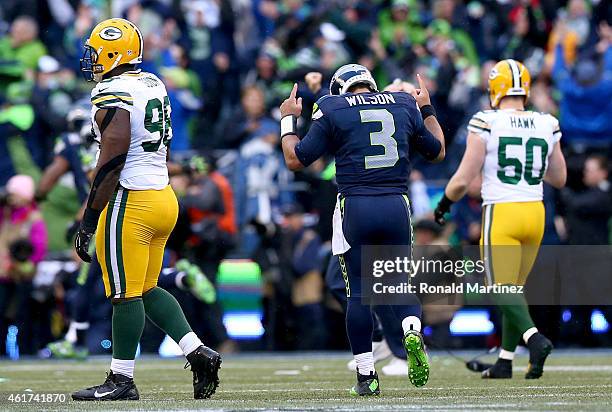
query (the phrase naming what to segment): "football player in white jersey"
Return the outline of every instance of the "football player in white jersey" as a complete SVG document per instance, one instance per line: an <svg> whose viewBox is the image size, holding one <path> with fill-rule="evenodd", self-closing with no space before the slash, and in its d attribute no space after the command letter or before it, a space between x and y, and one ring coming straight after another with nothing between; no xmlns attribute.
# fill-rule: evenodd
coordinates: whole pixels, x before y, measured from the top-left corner
<svg viewBox="0 0 612 412"><path fill-rule="evenodd" d="M209 398L216 390L221 359L218 353L204 346L188 324L180 306L173 296L157 286L166 242L177 220L178 202L169 182L167 165L168 147L172 137L170 114L171 110L165 86L155 75L139 71L135 65L142 62L143 48L142 37L137 27L127 20L114 18L103 21L95 27L86 43L81 69L87 79L99 82L91 93L93 130L100 148L92 185L80 227L75 239L75 248L82 260L90 262L89 243L96 233L96 254L101 266L106 293L113 305L112 330L112 363L105 383L74 392L72 396L74 400L138 400L139 394L133 379L136 350L145 324L145 315L179 344L193 371L194 398Z"/></svg>
<svg viewBox="0 0 612 412"><path fill-rule="evenodd" d="M469 122L466 148L461 164L446 186L444 195L435 211L436 222L444 224L444 214L450 210L451 205L465 195L469 182L482 173L483 222L481 236L481 251L486 264L488 285L523 285L533 265L544 232L545 214L543 202L543 180L557 189L563 187L566 181L566 165L560 146L561 133L558 120L553 115L525 110L530 88L530 76L526 67L518 61L509 59L498 62L491 71L489 78L489 91L492 110L482 111L475 114ZM522 294L497 294L495 298L503 314L502 347L497 362L482 372L482 378L511 378L515 348L522 339L529 349L530 356L526 379L537 379L542 375L544 362L552 349L552 343L537 330L529 314L527 303Z"/></svg>

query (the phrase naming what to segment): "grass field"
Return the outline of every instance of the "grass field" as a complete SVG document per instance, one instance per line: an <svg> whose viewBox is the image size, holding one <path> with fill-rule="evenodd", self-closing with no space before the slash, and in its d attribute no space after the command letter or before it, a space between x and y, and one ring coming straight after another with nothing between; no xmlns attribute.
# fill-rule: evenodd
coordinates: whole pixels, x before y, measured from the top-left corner
<svg viewBox="0 0 612 412"><path fill-rule="evenodd" d="M381 376L381 396L377 398L355 399L348 396L348 389L353 383L354 375L345 368L349 354L275 355L251 354L225 357L221 372L221 385L212 399L199 401L192 400L190 373L182 368L182 359L164 360L153 358L138 359L136 370L136 380L142 400L135 402L93 403L77 403L70 401L52 404L44 403L14 404L7 401L9 393L69 393L73 390L102 382L109 359L93 359L86 362L40 361L0 362L0 410L55 410L59 411L72 410L86 411L93 410L271 410L402 410L406 409L429 410L612 410L612 351L556 351L550 356L545 375L540 380L528 381L523 378L526 360L524 355L516 362L513 380L485 381L452 358L443 353L432 352L432 372L430 382L423 388L413 388L406 378L388 377Z"/></svg>

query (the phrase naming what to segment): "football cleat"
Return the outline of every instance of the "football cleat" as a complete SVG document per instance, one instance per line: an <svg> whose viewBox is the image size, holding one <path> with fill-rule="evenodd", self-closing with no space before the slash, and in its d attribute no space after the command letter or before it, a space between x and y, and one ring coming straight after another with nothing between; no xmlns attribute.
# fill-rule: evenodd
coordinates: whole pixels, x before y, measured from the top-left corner
<svg viewBox="0 0 612 412"><path fill-rule="evenodd" d="M88 354L88 350L85 348L81 348L77 347L71 342L67 340L59 340L59 341L48 343L47 348L51 355L51 357L59 359L72 359L83 360L87 358Z"/></svg>
<svg viewBox="0 0 612 412"><path fill-rule="evenodd" d="M409 381L416 387L420 387L426 384L428 380L430 370L428 357L424 346L423 339L420 333L415 331L408 331L404 336L404 340L403 340L407 355L408 371Z"/></svg>
<svg viewBox="0 0 612 412"><path fill-rule="evenodd" d="M112 371L107 374L107 378L103 384L87 388L77 391L72 394L72 399L76 401L107 401L130 400L139 400L139 393L133 379L123 375L115 374Z"/></svg>
<svg viewBox="0 0 612 412"><path fill-rule="evenodd" d="M357 384L351 388L349 392L351 396L376 396L380 395L380 389L378 376L376 372L374 372L368 375L361 375L357 370Z"/></svg>
<svg viewBox="0 0 612 412"><path fill-rule="evenodd" d="M508 379L512 378L512 361L504 359L498 359L494 365L487 369L483 371L481 377L484 379Z"/></svg>
<svg viewBox="0 0 612 412"><path fill-rule="evenodd" d="M176 268L177 270L185 273L185 282L194 296L198 299L208 304L213 304L216 300L216 291L214 286L197 265L191 263L185 259L181 259L176 264Z"/></svg>
<svg viewBox="0 0 612 412"><path fill-rule="evenodd" d="M220 354L206 346L202 345L186 356L187 360L185 367L191 366L191 370L193 375L194 399L201 399L210 398L215 392L219 384L218 372L222 362Z"/></svg>
<svg viewBox="0 0 612 412"><path fill-rule="evenodd" d="M491 368L494 365L489 363L483 362L477 359L472 359L474 360L467 361L465 364L468 370L469 370L473 372L481 373L487 369Z"/></svg>
<svg viewBox="0 0 612 412"><path fill-rule="evenodd" d="M527 345L530 353L528 366L526 375L525 376L526 379L537 379L541 377L543 373L543 369L546 359L551 352L553 348L552 342L541 333L536 333L530 337Z"/></svg>

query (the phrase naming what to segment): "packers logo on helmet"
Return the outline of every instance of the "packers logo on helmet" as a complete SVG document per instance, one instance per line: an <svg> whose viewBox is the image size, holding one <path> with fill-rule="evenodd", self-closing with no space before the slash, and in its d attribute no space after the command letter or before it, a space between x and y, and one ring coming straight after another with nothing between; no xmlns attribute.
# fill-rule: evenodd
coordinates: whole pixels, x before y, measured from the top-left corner
<svg viewBox="0 0 612 412"><path fill-rule="evenodd" d="M86 42L83 56L81 60L81 71L87 80L101 81L103 76L118 66L125 64L138 64L142 62L143 46L142 36L139 30L134 24L127 20L118 18L113 18L102 21L94 28L90 36Z"/></svg>
<svg viewBox="0 0 612 412"><path fill-rule="evenodd" d="M104 29L99 33L99 35L102 39L107 40L115 40L119 39L122 35L122 34L121 30L115 27L111 26Z"/></svg>
<svg viewBox="0 0 612 412"><path fill-rule="evenodd" d="M531 80L529 72L525 66L520 62L511 59L507 59L499 62L492 68L489 77L489 96L492 109L496 108L503 97L508 96L524 96L525 100L529 97Z"/></svg>

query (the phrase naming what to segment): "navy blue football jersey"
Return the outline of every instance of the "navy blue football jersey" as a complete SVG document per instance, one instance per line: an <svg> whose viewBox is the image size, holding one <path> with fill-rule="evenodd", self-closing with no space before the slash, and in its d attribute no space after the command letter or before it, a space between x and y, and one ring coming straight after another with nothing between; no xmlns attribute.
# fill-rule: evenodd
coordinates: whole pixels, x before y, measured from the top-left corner
<svg viewBox="0 0 612 412"><path fill-rule="evenodd" d="M426 128L415 100L411 95L401 92L373 92L366 93L323 96L313 107L312 124L307 134L295 147L296 156L305 167L327 152L334 154L336 162L336 176L339 193L343 195L360 195L403 194L408 192L409 158L410 150L415 150L429 160L435 159L440 152L441 144Z"/></svg>

